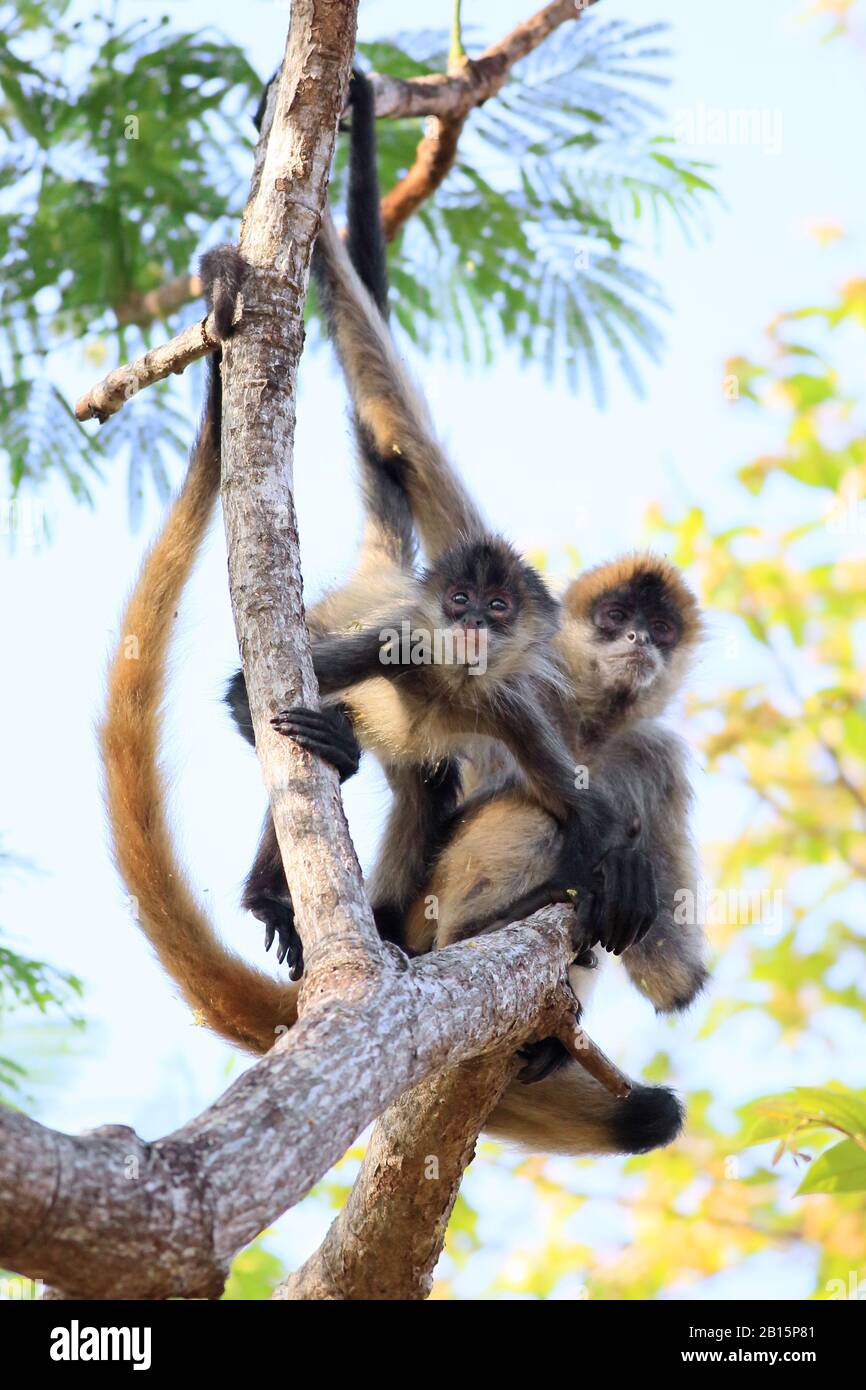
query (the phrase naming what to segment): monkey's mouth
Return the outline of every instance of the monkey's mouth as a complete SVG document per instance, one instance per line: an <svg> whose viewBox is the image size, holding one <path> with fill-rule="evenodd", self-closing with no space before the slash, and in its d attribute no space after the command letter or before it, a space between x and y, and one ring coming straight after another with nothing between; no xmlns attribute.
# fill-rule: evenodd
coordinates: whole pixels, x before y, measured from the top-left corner
<svg viewBox="0 0 866 1390"><path fill-rule="evenodd" d="M658 662L654 653L644 648L633 648L620 655L619 659L630 682L637 685L649 684L656 676L658 669Z"/></svg>

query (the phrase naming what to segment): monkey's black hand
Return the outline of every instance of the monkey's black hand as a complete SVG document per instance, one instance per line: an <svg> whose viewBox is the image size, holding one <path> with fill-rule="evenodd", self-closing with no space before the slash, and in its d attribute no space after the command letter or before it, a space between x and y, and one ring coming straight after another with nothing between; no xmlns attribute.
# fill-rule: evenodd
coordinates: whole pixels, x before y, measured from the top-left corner
<svg viewBox="0 0 866 1390"><path fill-rule="evenodd" d="M595 867L594 874L596 885L589 911L590 933L605 949L618 956L645 936L658 916L659 902L654 870L650 859L640 850L627 847L617 847L609 850ZM590 945L595 943L584 936L584 943Z"/></svg>
<svg viewBox="0 0 866 1390"><path fill-rule="evenodd" d="M291 981L297 981L302 977L304 967L302 943L295 926L294 913L291 902L269 899L258 903L251 904L250 909L255 917L263 923L265 928L265 950L270 951L276 937L278 941L276 956L279 963L287 962Z"/></svg>
<svg viewBox="0 0 866 1390"><path fill-rule="evenodd" d="M528 1044L519 1050L519 1056L525 1060L525 1064L516 1076L523 1085L535 1084L556 1073L570 1061L569 1055L563 1044L555 1036L535 1043Z"/></svg>
<svg viewBox="0 0 866 1390"><path fill-rule="evenodd" d="M304 749L323 758L338 771L342 783L357 772L360 764L361 751L348 717L338 706L317 710L297 706L281 712L272 718L271 724L279 733L292 738Z"/></svg>

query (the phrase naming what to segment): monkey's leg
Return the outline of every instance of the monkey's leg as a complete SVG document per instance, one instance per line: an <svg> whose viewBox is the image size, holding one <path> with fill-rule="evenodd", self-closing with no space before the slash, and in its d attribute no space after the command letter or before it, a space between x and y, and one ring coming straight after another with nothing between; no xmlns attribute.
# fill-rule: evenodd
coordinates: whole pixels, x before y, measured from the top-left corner
<svg viewBox="0 0 866 1390"><path fill-rule="evenodd" d="M633 804L640 817L640 832L635 844L648 855L654 869L660 908L649 930L622 954L623 963L635 987L662 1013L683 1011L696 999L708 980L705 933L701 921L694 915L685 921L679 905L685 890L691 893L693 904L698 902L699 862L689 829L692 796L687 752L679 739L668 730L644 726L614 738L602 749L597 777L618 805Z"/></svg>
<svg viewBox="0 0 866 1390"><path fill-rule="evenodd" d="M461 794L460 765L453 759L445 758L434 766L397 765L387 769L393 800L376 864L370 876L369 895L378 931L381 937L408 950L406 923L407 912L421 891L441 850Z"/></svg>
<svg viewBox="0 0 866 1390"><path fill-rule="evenodd" d="M423 895L414 901L408 915L408 940L414 949L439 949L474 935L481 928L513 920L504 915L512 904L524 902L530 911L544 904L533 897L539 885L547 882L559 860L562 836L559 824L518 789L512 789L468 803L453 819L450 837L437 860Z"/></svg>
<svg viewBox="0 0 866 1390"><path fill-rule="evenodd" d="M279 940L277 962L287 961L291 980L299 980L303 972L303 947L295 926L293 907L272 819L268 814L254 863L246 881L241 904L265 925L265 950L269 950L275 938ZM292 738L308 751L322 757L336 768L343 782L357 771L362 754L344 707L337 705L315 711L301 706L283 712L272 721L279 731ZM238 710L242 717L246 692L244 687L242 700L235 677L230 688L234 696L232 710L239 725Z"/></svg>
<svg viewBox="0 0 866 1390"><path fill-rule="evenodd" d="M278 937L277 957L279 964L288 959L289 975L292 980L299 979L304 968L301 942L295 927L294 912L272 818L268 812L263 829L255 860L246 880L242 896L242 906L265 925L265 951L269 950L275 938Z"/></svg>

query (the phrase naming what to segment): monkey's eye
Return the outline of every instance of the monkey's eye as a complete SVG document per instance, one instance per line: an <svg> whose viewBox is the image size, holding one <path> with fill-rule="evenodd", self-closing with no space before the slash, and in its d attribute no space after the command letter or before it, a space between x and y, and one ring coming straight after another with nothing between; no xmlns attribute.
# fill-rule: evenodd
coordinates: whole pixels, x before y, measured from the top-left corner
<svg viewBox="0 0 866 1390"><path fill-rule="evenodd" d="M671 642L676 635L673 626L665 620L661 619L657 619L652 621L651 628L652 636L658 642L665 644Z"/></svg>
<svg viewBox="0 0 866 1390"><path fill-rule="evenodd" d="M626 620L627 615L624 609L615 606L607 609L604 616L610 621L619 624Z"/></svg>
<svg viewBox="0 0 866 1390"><path fill-rule="evenodd" d="M492 610L498 612L507 612L510 607L509 601L501 597L496 597L491 599L488 606Z"/></svg>
<svg viewBox="0 0 866 1390"><path fill-rule="evenodd" d="M469 602L469 597L465 592L459 591L451 595L450 602L459 606L466 606Z"/></svg>

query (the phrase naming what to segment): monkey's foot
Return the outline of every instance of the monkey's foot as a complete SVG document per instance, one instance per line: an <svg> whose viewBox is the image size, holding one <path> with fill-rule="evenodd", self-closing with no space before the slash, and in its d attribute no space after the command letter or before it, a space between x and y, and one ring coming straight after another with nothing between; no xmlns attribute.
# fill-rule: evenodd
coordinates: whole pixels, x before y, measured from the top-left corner
<svg viewBox="0 0 866 1390"><path fill-rule="evenodd" d="M360 764L361 750L348 719L338 708L314 710L300 705L280 712L271 719L271 724L279 733L291 738L307 751L324 759L338 771L342 783L357 772Z"/></svg>
<svg viewBox="0 0 866 1390"><path fill-rule="evenodd" d="M521 1047L518 1055L525 1060L525 1064L518 1073L517 1079L524 1084L536 1084L557 1072L570 1061L569 1053L558 1038L552 1037Z"/></svg>

